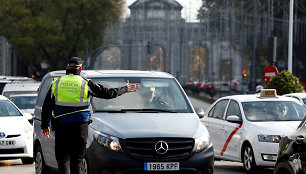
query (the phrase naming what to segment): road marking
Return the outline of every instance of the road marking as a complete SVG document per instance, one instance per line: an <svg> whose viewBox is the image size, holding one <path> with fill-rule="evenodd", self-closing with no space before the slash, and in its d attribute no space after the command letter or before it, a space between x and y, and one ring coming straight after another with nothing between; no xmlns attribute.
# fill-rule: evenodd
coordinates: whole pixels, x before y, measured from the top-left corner
<svg viewBox="0 0 306 174"><path fill-rule="evenodd" d="M242 126L243 125L240 125L234 129L229 136L226 141L221 152L221 156L223 156L223 155L226 150L229 143L233 136Z"/></svg>

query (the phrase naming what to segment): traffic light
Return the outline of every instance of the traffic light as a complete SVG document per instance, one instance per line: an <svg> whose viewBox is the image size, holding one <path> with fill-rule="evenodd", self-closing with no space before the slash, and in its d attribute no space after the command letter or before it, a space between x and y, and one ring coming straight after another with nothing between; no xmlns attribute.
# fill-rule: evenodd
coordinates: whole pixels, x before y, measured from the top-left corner
<svg viewBox="0 0 306 174"><path fill-rule="evenodd" d="M242 74L242 78L243 78L247 77L247 74L243 69Z"/></svg>

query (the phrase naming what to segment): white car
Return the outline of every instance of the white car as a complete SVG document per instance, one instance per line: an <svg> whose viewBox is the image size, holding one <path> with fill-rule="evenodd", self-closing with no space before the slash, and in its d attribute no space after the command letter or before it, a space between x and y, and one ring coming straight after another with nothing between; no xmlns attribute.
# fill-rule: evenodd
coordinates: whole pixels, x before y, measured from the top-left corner
<svg viewBox="0 0 306 174"><path fill-rule="evenodd" d="M28 113L23 113L8 99L0 94L0 159L12 159L21 158L22 164L31 164L34 162L33 157L33 127L28 120L28 119L32 118L32 115Z"/></svg>
<svg viewBox="0 0 306 174"><path fill-rule="evenodd" d="M268 167L274 167L277 156L278 144L283 136L293 133L306 114L306 108L299 102L294 99L287 97L277 96L275 90L267 90L262 90L260 95L253 94L251 95L234 95L220 98L209 107L201 121L207 128L211 136L211 141L213 142L215 158L232 161L242 162L246 171L249 173L256 171L257 166Z"/></svg>
<svg viewBox="0 0 306 174"><path fill-rule="evenodd" d="M282 96L290 97L294 98L298 100L306 106L306 93L289 93L291 94L286 94Z"/></svg>
<svg viewBox="0 0 306 174"><path fill-rule="evenodd" d="M37 94L17 94L15 95L10 95L9 99L19 108L22 112L29 113L32 115L34 115L34 111L37 98Z"/></svg>

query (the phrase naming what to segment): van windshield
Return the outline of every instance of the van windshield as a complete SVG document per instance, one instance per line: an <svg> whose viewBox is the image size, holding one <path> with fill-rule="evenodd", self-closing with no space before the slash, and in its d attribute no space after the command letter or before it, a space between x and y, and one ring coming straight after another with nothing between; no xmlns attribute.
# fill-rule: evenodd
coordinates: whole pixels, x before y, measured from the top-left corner
<svg viewBox="0 0 306 174"><path fill-rule="evenodd" d="M94 98L92 103L93 107L96 112L129 111L139 112L152 111L150 112L159 111L172 112L191 113L192 111L190 104L188 103L185 95L179 85L174 79L160 78L146 78L142 77L138 78L130 78L107 78L91 79L96 83L102 84L105 88L112 88L121 87L125 85L127 80L129 80L130 84L137 83L139 84L139 88L136 92L132 92L124 94L116 98L107 100L107 99Z"/></svg>

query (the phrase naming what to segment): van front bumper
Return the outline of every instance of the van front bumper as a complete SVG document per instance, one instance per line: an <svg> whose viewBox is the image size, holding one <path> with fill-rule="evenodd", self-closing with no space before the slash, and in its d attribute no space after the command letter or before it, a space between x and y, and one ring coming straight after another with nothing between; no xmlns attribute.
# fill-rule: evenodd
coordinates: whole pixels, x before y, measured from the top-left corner
<svg viewBox="0 0 306 174"><path fill-rule="evenodd" d="M194 174L192 173L201 174L212 174L214 170L214 154L213 147L211 146L201 152L193 153L189 158L176 160L177 159L166 159L158 160L154 159L150 160L140 160L133 157L125 152L116 152L104 147L97 143L97 142L93 141L89 147L86 152L86 157L88 161L88 165L90 173L94 174L99 173L126 174L133 173L133 174L142 173L146 173L144 170L144 162L179 162L180 167L179 170L174 172L172 170L171 173L183 173Z"/></svg>

